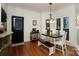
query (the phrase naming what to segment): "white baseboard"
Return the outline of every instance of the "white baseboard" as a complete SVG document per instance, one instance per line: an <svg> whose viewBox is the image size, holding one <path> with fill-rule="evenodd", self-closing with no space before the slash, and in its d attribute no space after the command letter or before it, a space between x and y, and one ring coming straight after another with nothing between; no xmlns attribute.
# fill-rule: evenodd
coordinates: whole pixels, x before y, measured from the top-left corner
<svg viewBox="0 0 79 59"><path fill-rule="evenodd" d="M20 43L14 44L12 44L12 47L22 45L24 45L24 42Z"/></svg>
<svg viewBox="0 0 79 59"><path fill-rule="evenodd" d="M78 45L76 45L75 49L79 57L79 49Z"/></svg>
<svg viewBox="0 0 79 59"><path fill-rule="evenodd" d="M79 51L76 47L75 50L79 57Z"/></svg>
<svg viewBox="0 0 79 59"><path fill-rule="evenodd" d="M74 45L69 41L68 41L65 43L69 46L75 47L75 45Z"/></svg>

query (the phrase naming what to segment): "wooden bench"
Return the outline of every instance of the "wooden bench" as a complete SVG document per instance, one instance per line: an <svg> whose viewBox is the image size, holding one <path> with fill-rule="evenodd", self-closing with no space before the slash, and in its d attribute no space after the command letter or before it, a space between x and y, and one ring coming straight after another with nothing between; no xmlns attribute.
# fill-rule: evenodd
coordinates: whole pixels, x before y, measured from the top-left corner
<svg viewBox="0 0 79 59"><path fill-rule="evenodd" d="M49 49L49 55L53 54L55 52L55 48L54 44L50 43L51 42L46 41L43 39L39 39L38 42L38 46L42 45Z"/></svg>

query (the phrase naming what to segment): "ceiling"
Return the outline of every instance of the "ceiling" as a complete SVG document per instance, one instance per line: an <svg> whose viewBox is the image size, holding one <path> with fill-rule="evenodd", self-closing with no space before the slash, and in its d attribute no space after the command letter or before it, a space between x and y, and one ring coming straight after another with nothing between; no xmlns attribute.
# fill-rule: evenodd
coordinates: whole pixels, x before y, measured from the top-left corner
<svg viewBox="0 0 79 59"><path fill-rule="evenodd" d="M44 11L49 12L49 3L8 3L8 5L18 6L24 8L28 8L26 9L33 10L39 12L40 12ZM53 3L52 6L52 10L53 12L63 8L68 6L72 4L70 3Z"/></svg>

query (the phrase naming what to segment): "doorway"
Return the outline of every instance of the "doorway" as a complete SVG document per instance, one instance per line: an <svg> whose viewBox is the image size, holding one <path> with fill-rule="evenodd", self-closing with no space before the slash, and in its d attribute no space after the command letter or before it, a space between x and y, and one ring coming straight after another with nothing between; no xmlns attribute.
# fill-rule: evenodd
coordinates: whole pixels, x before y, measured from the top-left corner
<svg viewBox="0 0 79 59"><path fill-rule="evenodd" d="M12 38L12 44L20 43L24 42L24 17L16 16L12 16L12 29L13 33Z"/></svg>

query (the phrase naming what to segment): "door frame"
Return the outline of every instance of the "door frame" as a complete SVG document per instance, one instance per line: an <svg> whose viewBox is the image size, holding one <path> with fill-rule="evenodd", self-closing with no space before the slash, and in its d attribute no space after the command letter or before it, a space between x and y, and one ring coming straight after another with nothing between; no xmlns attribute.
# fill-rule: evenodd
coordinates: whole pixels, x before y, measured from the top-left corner
<svg viewBox="0 0 79 59"><path fill-rule="evenodd" d="M13 19L14 17L21 18L22 18L23 24L22 22L22 27L23 35L22 33L23 37L23 42L21 43L16 43L11 45L14 46L25 44L24 43L24 17L22 16L12 16L11 21L12 19L11 23L12 21L12 25L10 26L12 26L11 30L13 31ZM12 39L13 39L13 38L12 37Z"/></svg>

